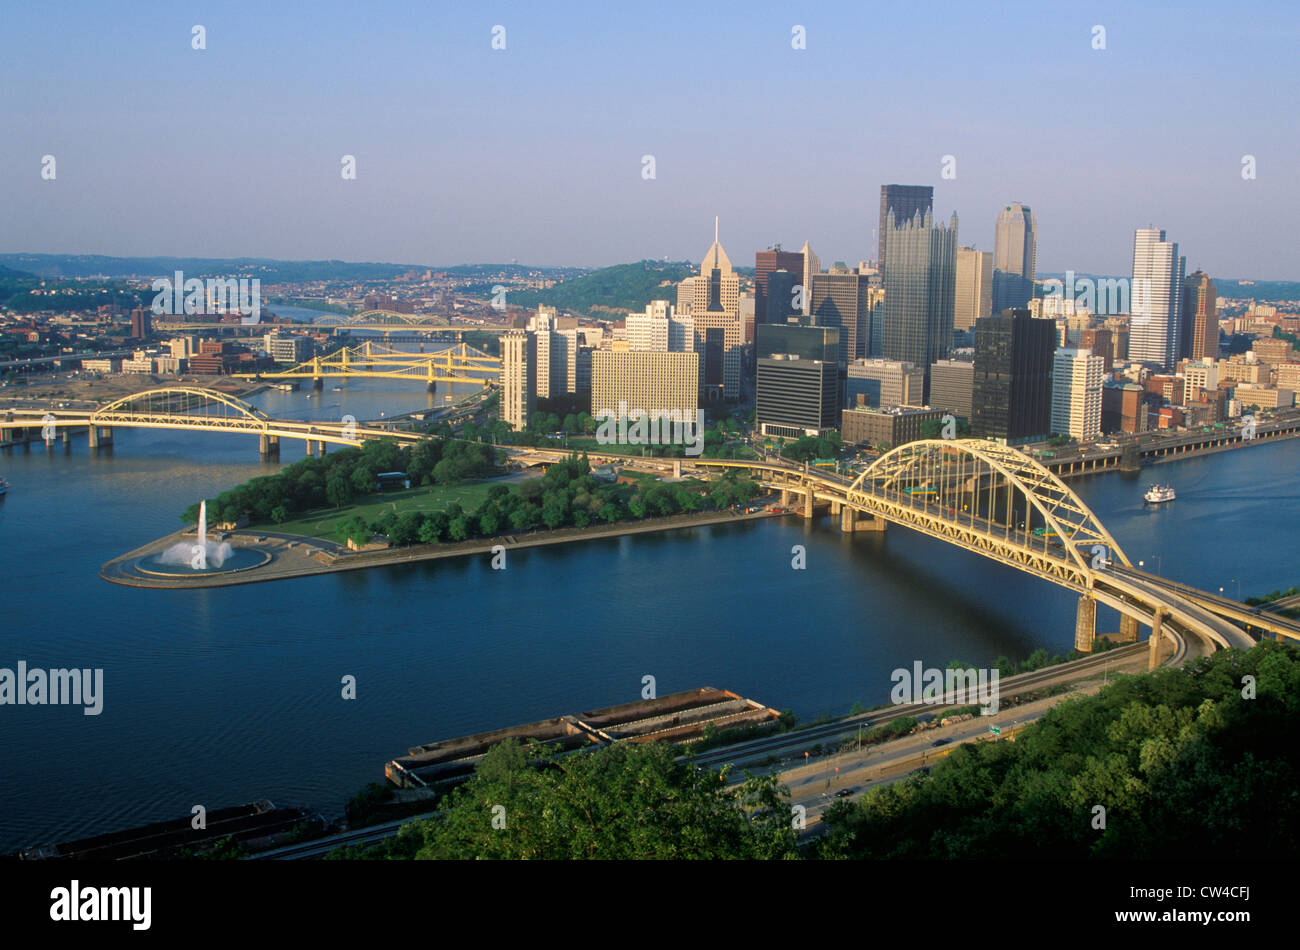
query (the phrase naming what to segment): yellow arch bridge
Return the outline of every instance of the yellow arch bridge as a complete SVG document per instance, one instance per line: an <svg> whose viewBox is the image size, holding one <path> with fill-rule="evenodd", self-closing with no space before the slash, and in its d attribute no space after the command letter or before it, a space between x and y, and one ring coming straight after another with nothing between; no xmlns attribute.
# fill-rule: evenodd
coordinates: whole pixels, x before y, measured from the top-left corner
<svg viewBox="0 0 1300 950"><path fill-rule="evenodd" d="M462 342L431 353L415 353L401 352L372 340L350 347L344 347L325 357L318 356L285 370L257 373L232 374L240 377L264 380L311 379L317 387L327 378L393 379L424 383L432 390L439 383L465 383L483 386L494 385L501 368L501 358L488 355Z"/></svg>
<svg viewBox="0 0 1300 950"><path fill-rule="evenodd" d="M0 412L0 442L9 442L15 429L40 429L46 442L67 438L73 429L87 428L92 449L111 442L114 427L145 428L258 435L260 452L265 456L278 454L280 438L305 440L309 452L324 452L327 444L358 446L368 439L389 439L404 443L418 442L424 435L361 422L345 415L338 421L303 421L274 419L244 401L226 393L194 387L165 387L132 394L93 410L6 409Z"/></svg>
<svg viewBox="0 0 1300 950"><path fill-rule="evenodd" d="M698 459L692 463L700 467L748 469L755 480L782 493L782 504L800 507L810 519L818 506L827 506L844 531L885 530L888 523L901 525L1050 581L1080 594L1076 623L1076 649L1091 651L1096 633L1096 612L1098 603L1117 609L1121 617L1120 640L1137 641L1140 623L1152 626L1152 666L1156 663L1163 628L1219 647L1251 647L1256 639L1229 620L1300 640L1300 625L1251 613L1248 607L1134 569L1124 551L1082 500L1041 463L1015 450L982 440L925 440L904 444L882 455L855 479L787 463Z"/></svg>
<svg viewBox="0 0 1300 950"><path fill-rule="evenodd" d="M329 327L338 330L360 331L387 334L406 332L438 331L460 335L474 328L452 327L447 317L428 314L407 314L389 310L377 309L354 314L323 316L312 322L314 327Z"/></svg>

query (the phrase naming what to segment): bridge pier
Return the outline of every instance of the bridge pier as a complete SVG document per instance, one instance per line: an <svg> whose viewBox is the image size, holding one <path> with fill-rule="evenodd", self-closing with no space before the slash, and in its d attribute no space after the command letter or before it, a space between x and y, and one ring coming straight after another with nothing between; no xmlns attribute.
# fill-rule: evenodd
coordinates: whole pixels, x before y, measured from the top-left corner
<svg viewBox="0 0 1300 950"><path fill-rule="evenodd" d="M427 384L427 392L431 393L435 393L437 390L437 386L436 381L431 380Z"/></svg>
<svg viewBox="0 0 1300 950"><path fill-rule="evenodd" d="M680 459L673 460L672 473L672 477L677 478L681 478L681 468L682 464Z"/></svg>
<svg viewBox="0 0 1300 950"><path fill-rule="evenodd" d="M111 427L101 427L93 424L88 427L88 447L92 449L96 449L113 443L113 431Z"/></svg>
<svg viewBox="0 0 1300 950"><path fill-rule="evenodd" d="M1152 630L1149 641L1148 670L1155 670L1159 664L1160 643L1162 638L1162 622L1165 612L1164 608L1157 608L1152 621Z"/></svg>
<svg viewBox="0 0 1300 950"><path fill-rule="evenodd" d="M259 435L259 454L262 460L265 461L273 457L278 459L280 451L280 440L278 436L272 436L265 434Z"/></svg>
<svg viewBox="0 0 1300 950"><path fill-rule="evenodd" d="M1124 643L1133 643L1137 642L1139 635L1139 621L1134 617L1121 613L1120 620L1119 642Z"/></svg>
<svg viewBox="0 0 1300 950"><path fill-rule="evenodd" d="M812 520L814 516L815 499L813 490L810 486L804 493L804 510L803 512L805 520Z"/></svg>
<svg viewBox="0 0 1300 950"><path fill-rule="evenodd" d="M886 519L873 515L861 513L848 504L842 504L840 512L840 528L843 533L854 533L860 530L884 533L888 524Z"/></svg>
<svg viewBox="0 0 1300 950"><path fill-rule="evenodd" d="M793 503L793 493L783 488L780 493L780 506L784 508L792 507Z"/></svg>
<svg viewBox="0 0 1300 950"><path fill-rule="evenodd" d="M318 391L323 390L323 377L314 377L312 383L313 389Z"/></svg>
<svg viewBox="0 0 1300 950"><path fill-rule="evenodd" d="M1076 616L1075 650L1084 653L1092 653L1096 634L1096 617L1097 605L1095 599L1090 596L1084 595L1079 598Z"/></svg>

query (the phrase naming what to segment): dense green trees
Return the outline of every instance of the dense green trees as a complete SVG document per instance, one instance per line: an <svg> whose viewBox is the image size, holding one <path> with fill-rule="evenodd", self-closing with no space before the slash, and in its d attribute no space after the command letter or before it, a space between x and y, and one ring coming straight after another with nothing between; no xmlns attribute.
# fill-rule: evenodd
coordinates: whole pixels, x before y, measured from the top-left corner
<svg viewBox="0 0 1300 950"><path fill-rule="evenodd" d="M368 441L360 448L345 448L318 458L307 457L283 468L278 474L255 478L208 501L209 518L214 522L235 522L245 512L253 522L284 522L296 513L328 505L338 508L350 503L356 495L374 492L379 472L406 471L413 485L455 484L466 478L489 475L496 469L492 449L488 446L460 441L432 439L408 448L386 441ZM199 508L197 501L181 515L182 522L196 522Z"/></svg>
<svg viewBox="0 0 1300 950"><path fill-rule="evenodd" d="M1012 742L961 745L928 776L873 790L856 804L837 803L823 816L832 832L822 847L823 856L873 858L958 858L985 857L1065 860L1074 858L1251 859L1294 856L1300 843L1300 748L1293 739L1300 722L1300 651L1266 640L1249 652L1227 651L1193 661L1186 668L1120 678L1096 696L1064 702ZM1097 805L1105 809L1105 827L1097 827Z"/></svg>
<svg viewBox="0 0 1300 950"><path fill-rule="evenodd" d="M782 446L781 457L798 461L811 461L818 458L838 458L843 448L842 440L838 432L832 432L825 437L806 436Z"/></svg>
<svg viewBox="0 0 1300 950"><path fill-rule="evenodd" d="M422 859L656 859L777 858L796 855L788 793L773 776L753 777L732 790L718 773L674 760L679 751L665 743L619 743L603 749L564 754L534 745L525 746L512 739L493 747L479 763L473 778L442 800L443 817L404 827L396 851Z"/></svg>
<svg viewBox="0 0 1300 950"><path fill-rule="evenodd" d="M445 512L387 511L368 523L357 517L338 521L338 540L363 543L373 534L385 535L394 546L494 537L509 532L522 532L663 516L746 503L759 493L758 485L729 474L706 489L650 482L635 486L595 481L585 456L574 455L550 466L543 477L512 484L495 484L477 510L467 511L453 502ZM367 442L362 449L345 449L319 459L307 458L286 467L277 475L254 479L207 502L212 522L234 522L245 512L254 523L272 521L279 524L304 511L325 506L340 508L375 490L375 474L387 471L407 471L413 485L454 485L467 478L488 475L495 469L489 445L434 439L405 449L389 443ZM197 520L197 502L181 516L185 522Z"/></svg>

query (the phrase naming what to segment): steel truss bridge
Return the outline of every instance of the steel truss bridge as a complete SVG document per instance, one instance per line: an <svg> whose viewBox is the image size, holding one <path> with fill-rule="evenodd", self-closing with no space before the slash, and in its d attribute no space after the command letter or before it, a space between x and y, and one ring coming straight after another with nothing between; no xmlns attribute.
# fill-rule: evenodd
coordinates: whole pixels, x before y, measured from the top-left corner
<svg viewBox="0 0 1300 950"><path fill-rule="evenodd" d="M313 321L312 326L318 328L324 327L345 330L381 333L386 336L391 333L419 331L435 331L460 334L476 328L453 327L447 317L427 314L408 314L389 310L377 309L349 315L325 316Z"/></svg>
<svg viewBox="0 0 1300 950"><path fill-rule="evenodd" d="M425 437L419 433L389 429L349 419L337 422L282 420L272 419L258 409L230 394L194 387L167 387L131 394L93 410L0 409L0 441L8 441L9 430L39 428L49 433L46 442L65 436L73 429L87 428L92 448L111 441L113 428L147 428L257 435L262 454L277 453L280 438L306 440L309 452L316 448L323 451L326 444L357 446L370 439L388 439L410 444Z"/></svg>
<svg viewBox="0 0 1300 950"><path fill-rule="evenodd" d="M432 388L438 383L465 383L483 386L494 385L501 369L501 359L484 353L462 342L431 353L415 353L403 352L373 341L367 341L351 347L345 347L325 357L318 356L285 370L268 372L232 374L240 377L270 381L293 379L310 379L317 385L327 378L394 379L423 383Z"/></svg>
<svg viewBox="0 0 1300 950"><path fill-rule="evenodd" d="M1239 626L1300 640L1300 624L1252 611L1249 607L1134 569L1126 554L1084 502L1070 488L1037 460L993 442L969 440L925 440L908 443L887 452L854 479L782 462L697 459L690 463L698 467L748 469L757 482L782 492L783 504L800 506L808 519L819 505L827 505L843 531L884 530L889 523L901 525L1070 589L1080 596L1076 625L1076 649L1090 651L1095 640L1097 604L1112 607L1121 614L1120 640L1137 641L1139 623L1153 627L1152 664L1156 662L1161 630L1167 627L1218 648L1253 646L1256 637Z"/></svg>

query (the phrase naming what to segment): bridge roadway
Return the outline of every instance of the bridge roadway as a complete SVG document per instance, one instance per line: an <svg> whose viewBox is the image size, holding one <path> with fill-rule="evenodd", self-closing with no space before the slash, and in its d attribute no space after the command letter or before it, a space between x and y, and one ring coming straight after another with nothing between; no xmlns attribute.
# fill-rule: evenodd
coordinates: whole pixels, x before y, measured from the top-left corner
<svg viewBox="0 0 1300 950"><path fill-rule="evenodd" d="M111 441L112 430L117 427L165 429L258 435L262 454L277 452L280 438L301 439L322 450L327 443L358 447L367 439L388 439L405 444L417 442L426 437L421 433L392 429L355 421L326 422L274 419L235 397L211 390L183 387L169 387L129 395L95 410L55 410L12 408L0 409L0 442L9 440L7 430L51 427L51 433L83 428L88 429L91 448ZM217 410L198 413L194 409Z"/></svg>
<svg viewBox="0 0 1300 950"><path fill-rule="evenodd" d="M801 499L805 517L811 517L817 502L828 503L845 531L860 530L859 514L868 515L868 528L881 531L889 521L961 547L1070 589L1081 595L1076 630L1076 648L1090 651L1095 634L1096 604L1101 603L1120 612L1122 639L1136 641L1138 624L1195 637L1218 648L1254 646L1255 638L1215 611L1266 630L1270 621L1231 607L1209 594L1134 570L1123 552L1074 492L1038 462L1010 450L971 440L927 440L903 445L883 455L855 479L772 461L695 460L696 466L748 469L760 484L783 492L783 499ZM1043 520L1042 535L1036 534L1013 505L1021 499L1024 511ZM947 456L951 462L966 454L987 464L962 467L934 462ZM919 480L930 495L908 494L902 482ZM1005 488L1009 517L995 517ZM979 514L978 503L986 493L991 501L987 516ZM977 505L973 513L958 507L964 501Z"/></svg>

